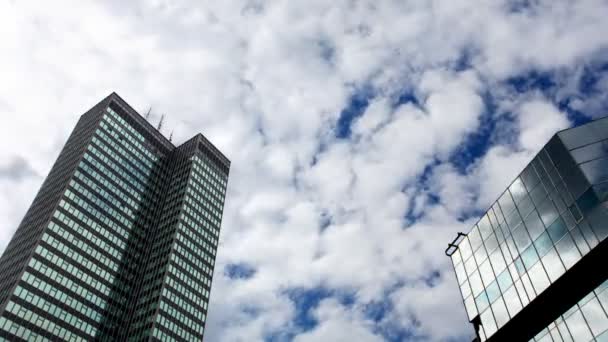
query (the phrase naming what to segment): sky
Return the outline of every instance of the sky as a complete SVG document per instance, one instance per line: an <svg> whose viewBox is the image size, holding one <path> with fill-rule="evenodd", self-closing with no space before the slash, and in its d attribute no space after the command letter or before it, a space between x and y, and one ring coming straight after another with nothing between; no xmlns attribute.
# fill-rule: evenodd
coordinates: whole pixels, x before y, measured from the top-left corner
<svg viewBox="0 0 608 342"><path fill-rule="evenodd" d="M80 115L114 90L142 114L152 107L151 122L166 114L162 132L179 144L200 131L232 161L206 331L207 341L471 341L473 333L466 317L451 265L443 250L459 231L466 231L555 132L608 114L608 0L365 0L87 1L0 0L0 247L3 251Z"/></svg>

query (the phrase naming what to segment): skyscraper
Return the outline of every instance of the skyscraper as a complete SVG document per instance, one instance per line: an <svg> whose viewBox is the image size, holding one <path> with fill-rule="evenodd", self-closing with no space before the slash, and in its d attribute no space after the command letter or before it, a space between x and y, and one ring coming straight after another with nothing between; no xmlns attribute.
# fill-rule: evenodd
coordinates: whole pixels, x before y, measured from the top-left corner
<svg viewBox="0 0 608 342"><path fill-rule="evenodd" d="M81 117L0 260L0 340L44 341L48 340L163 341L194 341L203 338L230 161L200 133L177 148L116 94L112 93Z"/></svg>
<svg viewBox="0 0 608 342"><path fill-rule="evenodd" d="M606 238L608 231L608 117L578 127L557 132L467 234L460 233L446 251L452 260L469 319L474 325L482 341L608 341L608 251Z"/></svg>

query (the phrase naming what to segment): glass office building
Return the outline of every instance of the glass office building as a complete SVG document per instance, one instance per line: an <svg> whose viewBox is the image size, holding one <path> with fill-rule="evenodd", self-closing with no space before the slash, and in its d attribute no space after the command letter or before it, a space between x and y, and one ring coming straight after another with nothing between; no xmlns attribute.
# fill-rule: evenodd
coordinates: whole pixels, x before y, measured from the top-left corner
<svg viewBox="0 0 608 342"><path fill-rule="evenodd" d="M608 276L606 238L608 232L608 117L578 127L558 132L514 180L467 234L461 233L448 247L446 253L451 257L469 320L473 323L481 341L608 341Z"/></svg>
<svg viewBox="0 0 608 342"><path fill-rule="evenodd" d="M0 260L0 341L50 341L59 340L82 341L199 341L203 338L230 161L200 133L177 148L114 92L81 117Z"/></svg>

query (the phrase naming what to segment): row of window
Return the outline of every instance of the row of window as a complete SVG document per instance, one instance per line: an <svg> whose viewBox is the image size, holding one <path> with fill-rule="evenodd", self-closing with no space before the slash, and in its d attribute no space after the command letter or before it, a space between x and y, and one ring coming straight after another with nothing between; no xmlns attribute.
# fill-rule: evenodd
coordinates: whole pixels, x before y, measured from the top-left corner
<svg viewBox="0 0 608 342"><path fill-rule="evenodd" d="M112 109L108 107L106 111L112 116L112 118L116 120L121 124L135 137L141 142L145 142L145 139L141 133L140 133L136 130L130 125L119 115L113 110Z"/></svg>
<svg viewBox="0 0 608 342"><path fill-rule="evenodd" d="M195 162L195 166L199 167L205 170L221 184L222 184L224 188L226 185L227 180L227 176L225 174L216 172L215 169L207 165L205 161L200 157L200 156L196 155L192 158Z"/></svg>
<svg viewBox="0 0 608 342"><path fill-rule="evenodd" d="M198 243L202 242L204 238L211 242L211 246L216 248L218 243L218 239L206 230L193 231L195 230L184 225L180 222L177 229L185 235L189 237Z"/></svg>
<svg viewBox="0 0 608 342"><path fill-rule="evenodd" d="M199 228L199 231L203 231L205 230L201 228L203 227L208 229L205 229L212 234L216 239L219 238L219 232L215 230L213 226L212 226L206 221L202 221L196 222L189 217L183 213L180 213L179 219L186 223L192 227L197 228Z"/></svg>
<svg viewBox="0 0 608 342"><path fill-rule="evenodd" d="M201 261L203 260L213 266L214 264L214 259L211 257L205 254L198 256L197 258L191 257L189 252L178 243L175 243L173 248L180 253L187 257L189 261L199 268L203 268L204 263Z"/></svg>
<svg viewBox="0 0 608 342"><path fill-rule="evenodd" d="M64 340L84 342L84 339L68 330L25 308L11 301L6 307L6 311L10 312L20 318L25 320L29 316L28 321L42 329ZM0 317L0 329L7 331L16 336L29 341L48 341L46 338L40 339L41 337L30 330L17 323L3 317Z"/></svg>
<svg viewBox="0 0 608 342"><path fill-rule="evenodd" d="M567 341L593 341L603 342L608 341L608 292L606 289L608 286L608 281L603 284L584 298L537 335L534 340L538 342Z"/></svg>
<svg viewBox="0 0 608 342"><path fill-rule="evenodd" d="M206 240L202 239L198 236L194 236L190 231L190 234L178 229L177 239L185 244L186 246L195 251L208 254L214 257L217 250L214 245L208 244ZM201 246L205 251L201 250Z"/></svg>
<svg viewBox="0 0 608 342"><path fill-rule="evenodd" d="M91 255L84 256L73 248L72 246L68 246L48 234L44 234L41 240L49 244L53 249L53 251L44 247L43 245L39 245L36 250L37 254L55 261L61 260L61 262L71 262L74 267L87 269L94 274L106 280L111 284L115 280L115 276L101 267L97 260ZM72 260L65 260L67 259L55 253L56 252L60 252Z"/></svg>
<svg viewBox="0 0 608 342"><path fill-rule="evenodd" d="M95 217L104 224L112 228L117 233L125 239L128 239L129 235L129 232L119 224L117 222L121 222L117 218L111 219L105 214L99 211L94 207L87 201L81 198L69 190L66 190L65 197L71 199L75 204L79 206L86 211L87 214ZM101 207L103 208L104 203L97 201ZM63 200L61 200L65 203L70 207L71 207L68 203ZM131 226L132 222L127 221ZM61 201L60 204L61 207Z"/></svg>
<svg viewBox="0 0 608 342"><path fill-rule="evenodd" d="M177 269L173 265L169 264L168 269L175 277L179 279L183 282L188 285L196 291L197 291L205 298L209 298L209 293L203 286L199 279L195 277L191 274L188 274ZM194 259L191 255L188 259Z"/></svg>
<svg viewBox="0 0 608 342"><path fill-rule="evenodd" d="M147 163L139 158L135 158L128 152L125 150L130 150L126 147L122 148L125 144L120 144L116 142L105 133L103 129L100 128L96 130L97 136L94 136L92 140L99 145L110 146L122 157L127 158L129 162L133 164L137 170L145 176L148 177L152 174L153 166L151 163ZM98 138L97 137L101 138L101 142ZM120 141L120 137L118 140Z"/></svg>
<svg viewBox="0 0 608 342"><path fill-rule="evenodd" d="M200 289L204 289L200 286L198 291L194 292L175 281L172 277L168 277L166 283L172 287L177 291L190 300L194 303L197 304L201 303L207 300L208 298ZM192 276L194 279L198 279L193 275L185 275L178 269L170 265L168 269L171 274L176 278L181 280L186 283L191 282ZM191 313L196 316L197 316L198 309L196 309Z"/></svg>
<svg viewBox="0 0 608 342"><path fill-rule="evenodd" d="M202 241L199 243L194 243L180 232L176 236L177 240L179 241L196 253L201 254L206 254L212 257L215 255L216 249L214 248L206 242Z"/></svg>
<svg viewBox="0 0 608 342"><path fill-rule="evenodd" d="M192 172L192 177L196 180L201 184L205 186L206 189L208 189L213 198L217 198L221 200L224 196L225 189L218 184L213 182L213 179L208 176L203 172L201 168L197 168L195 164L193 167L194 172ZM213 202L219 207L221 207L221 205L217 200Z"/></svg>
<svg viewBox="0 0 608 342"><path fill-rule="evenodd" d="M152 153L140 143L133 138L130 132L128 132L119 125L114 122L108 115L104 115L103 119L100 124L102 128L106 129L110 135L119 140L122 138L127 139L129 143L125 143L125 146L142 160L144 160L147 164L152 165L158 160L158 156ZM116 131L122 134L120 136L114 131Z"/></svg>
<svg viewBox="0 0 608 342"><path fill-rule="evenodd" d="M64 229L58 225L51 221L48 226L51 231L60 236L70 243L70 245L75 247L81 251L94 260L116 272L118 272L119 266L118 264L99 251L98 249L106 246L104 241L98 241L104 244L92 247L89 240L83 240L70 232Z"/></svg>
<svg viewBox="0 0 608 342"><path fill-rule="evenodd" d="M143 181L136 177L131 176L131 174L124 171L122 167L116 164L113 159L108 158L107 156L103 154L91 143L88 147L88 151L97 157L115 173L119 175L130 183L137 189L143 193L145 193L145 188L146 180ZM91 157L87 158L88 154L89 153L85 154L85 159L90 161ZM97 164L94 163L95 166L99 166Z"/></svg>
<svg viewBox="0 0 608 342"><path fill-rule="evenodd" d="M196 332L203 331L203 325L199 323L200 321L193 320L193 319L181 311L186 307L191 307L180 299L174 295L169 293L172 298L165 297L164 293L160 303L160 308L166 316L170 317L185 325Z"/></svg>
<svg viewBox="0 0 608 342"><path fill-rule="evenodd" d="M92 292L85 287L78 284L69 278L61 276L55 271L34 258L32 258L29 264L30 267L44 275L63 288L70 290L85 300L99 307L103 310L107 306L107 301Z"/></svg>
<svg viewBox="0 0 608 342"><path fill-rule="evenodd" d="M82 271L81 267L93 271L89 266L93 266L98 267L96 265L89 263L85 264L76 262L75 260L71 261L75 263L80 267L75 266L62 257L60 257L49 251L40 244L36 249L37 254L47 260L55 266L61 269L85 283L100 292L106 295L110 295L110 288L105 284ZM61 283L64 277L60 273L54 272L49 276L56 282ZM45 274L47 266L40 263L39 269L33 268Z"/></svg>
<svg viewBox="0 0 608 342"><path fill-rule="evenodd" d="M194 187L187 187L187 196L185 196L185 201L198 210L203 213L212 213L215 217L211 218L214 223L221 221L221 211L218 210L217 207L210 205L208 201L212 201L214 200L207 196L202 196L199 192L194 190L195 187L200 191L195 185Z"/></svg>
<svg viewBox="0 0 608 342"><path fill-rule="evenodd" d="M179 266L184 269L195 277L202 280L205 285L210 286L210 278L212 275L213 270L207 266L203 264L201 268L206 274L206 275L200 272L195 268L190 265L190 263L186 262L187 259L176 253L172 253L170 258L174 262Z"/></svg>
<svg viewBox="0 0 608 342"><path fill-rule="evenodd" d="M204 171L205 169L200 167L193 163L193 168L194 172L192 173L197 181L204 185L209 191L211 195L221 201L223 200L225 193L225 186L221 185L213 180L210 176L208 172ZM216 204L221 207L221 205L217 203Z"/></svg>
<svg viewBox="0 0 608 342"><path fill-rule="evenodd" d="M171 331L178 336L185 340L190 341L195 341L201 338L199 336L195 336L186 331L161 315L157 315L157 323L166 329ZM161 330L157 328L154 331L152 335L158 339L163 342L171 342L176 340L174 337L165 333Z"/></svg>
<svg viewBox="0 0 608 342"><path fill-rule="evenodd" d="M98 323L100 322L103 317L101 313L89 306L83 303L80 298L75 298L38 278L31 274L26 272L22 278L25 282L49 296L70 307L76 311L93 320Z"/></svg>
<svg viewBox="0 0 608 342"><path fill-rule="evenodd" d="M63 309L43 298L19 286L16 289L15 293L18 297L44 311L51 316L63 321L92 337L95 336L97 329L90 324L75 316ZM31 322L35 314L31 310L27 310L24 319ZM30 316L30 320L27 320L28 316Z"/></svg>
<svg viewBox="0 0 608 342"><path fill-rule="evenodd" d="M144 172L138 168L131 166L127 161L128 157L117 154L114 150L107 146L108 144L94 137L92 140L93 144L89 145L94 153L100 153L96 148L100 149L110 156L111 160L115 163L120 163L123 170L127 170L133 176L139 180L142 184L146 184L148 180L148 175Z"/></svg>
<svg viewBox="0 0 608 342"><path fill-rule="evenodd" d="M139 210L139 203L130 198L123 190L116 187L105 179L96 179L92 176L89 176L80 172L75 172L75 178L79 180L86 185L93 189L95 189L105 198L109 200L118 207L122 206L126 203L135 210ZM130 209L125 211L129 216L133 217L133 210ZM103 188L98 185L97 182L102 184ZM104 190L104 188L110 190L108 191Z"/></svg>
<svg viewBox="0 0 608 342"><path fill-rule="evenodd" d="M59 206L64 210L74 216L86 226L103 236L122 249L123 252L126 247L126 239L122 237L122 235L115 234L106 229L105 226L100 225L77 208L62 200L61 199ZM90 241L95 241L94 238L88 229L83 227L59 210L54 213L54 216L64 223L71 227L75 227L78 232L89 238L90 234ZM119 258L122 253L112 249L109 253Z"/></svg>
<svg viewBox="0 0 608 342"><path fill-rule="evenodd" d="M69 184L71 189L75 191L91 202L97 205L105 210L107 214L123 224L129 228L132 228L134 216L130 209L114 199L105 198L103 192L94 192L77 183L72 180ZM65 196L74 201L74 197L78 194L73 193L68 189ZM121 209L121 213L108 205L104 199ZM129 217L122 216L124 215Z"/></svg>
<svg viewBox="0 0 608 342"><path fill-rule="evenodd" d="M84 155L84 159L88 161L102 172L102 174L97 173L93 168L89 167L86 163L82 162L80 165L80 167L95 179L100 181L105 185L107 181L106 178L110 179L120 186L123 191L125 191L134 197L136 200L141 201L142 197L141 193L135 190L136 186L132 183L127 183L117 176L102 164L96 160L87 153Z"/></svg>

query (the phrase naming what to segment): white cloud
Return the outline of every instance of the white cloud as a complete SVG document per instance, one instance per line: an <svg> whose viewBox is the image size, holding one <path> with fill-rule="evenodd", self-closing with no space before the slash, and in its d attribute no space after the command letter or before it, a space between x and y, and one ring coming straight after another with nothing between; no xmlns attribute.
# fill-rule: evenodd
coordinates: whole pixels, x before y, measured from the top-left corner
<svg viewBox="0 0 608 342"><path fill-rule="evenodd" d="M470 223L457 220L466 212L486 208L555 131L570 124L551 97L533 91L518 93L504 84L505 79L527 70L560 68L565 74L560 86L573 94L582 67L605 52L608 5L600 0L530 2L532 8L509 12L509 1L478 2L464 1L266 1L246 0L203 3L196 1L33 2L27 1L0 1L0 74L4 80L0 85L0 170L19 157L33 170L17 180L0 175L0 248L6 244L80 114L114 89L142 113L152 106L152 121L167 113L166 135L174 128L177 143L200 131L230 157L232 164L207 332L209 340L254 341L278 331L291 331L299 340L382 340L374 331L378 324L365 317L360 308L371 301L385 298L394 305L386 320L422 339L436 341L471 333L443 249L456 231L466 231ZM320 325L303 334L294 323L295 309L285 290L312 287L345 288L357 294L352 309L329 298L312 311ZM486 94L493 94L497 112L486 115L497 124L486 150L462 170L451 164L451 158L480 127L487 109ZM372 89L373 99L352 127L352 139L337 139L334 135L337 119L356 89ZM244 261L256 270L253 278L233 280L223 274L224 265ZM601 111L601 97L574 100L571 107ZM432 288L424 281L433 270L441 273ZM395 103L402 93L414 98L416 103ZM419 221L405 222L408 212Z"/></svg>

